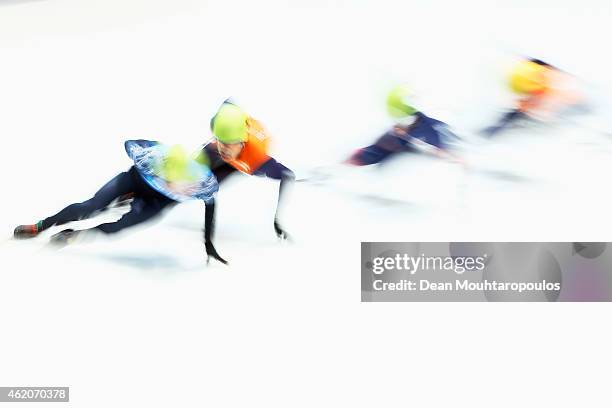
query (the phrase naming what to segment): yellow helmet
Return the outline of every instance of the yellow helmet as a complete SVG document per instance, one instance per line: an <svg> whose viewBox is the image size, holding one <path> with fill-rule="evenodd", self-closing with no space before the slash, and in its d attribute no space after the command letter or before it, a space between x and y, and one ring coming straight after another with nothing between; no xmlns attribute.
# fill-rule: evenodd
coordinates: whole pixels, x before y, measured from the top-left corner
<svg viewBox="0 0 612 408"><path fill-rule="evenodd" d="M519 94L532 94L541 92L547 89L548 85L548 79L546 73L548 69L547 66L539 64L531 60L527 60L521 62L514 67L509 76L509 85L512 91Z"/></svg>
<svg viewBox="0 0 612 408"><path fill-rule="evenodd" d="M398 119L414 115L417 111L407 100L411 98L412 94L411 90L405 85L399 85L392 89L387 96L387 111L392 117Z"/></svg>
<svg viewBox="0 0 612 408"><path fill-rule="evenodd" d="M231 103L225 102L218 111L211 121L211 127L214 135L221 143L230 144L244 142L248 139L248 130L247 123L248 115L239 107Z"/></svg>
<svg viewBox="0 0 612 408"><path fill-rule="evenodd" d="M165 180L170 182L189 181L194 181L194 176L189 172L190 164L190 158L186 150L181 145L174 145L169 147L162 162L160 170L161 175Z"/></svg>

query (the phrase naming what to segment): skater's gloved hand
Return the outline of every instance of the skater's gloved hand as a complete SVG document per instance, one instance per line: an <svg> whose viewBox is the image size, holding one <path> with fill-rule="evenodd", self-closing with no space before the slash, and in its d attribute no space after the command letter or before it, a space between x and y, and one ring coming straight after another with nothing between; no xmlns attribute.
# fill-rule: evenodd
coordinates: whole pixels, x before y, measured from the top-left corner
<svg viewBox="0 0 612 408"><path fill-rule="evenodd" d="M289 235L280 225L277 219L275 219L274 222L274 227L277 237L281 239L282 240L289 240L290 236Z"/></svg>
<svg viewBox="0 0 612 408"><path fill-rule="evenodd" d="M207 263L210 263L210 258L212 258L222 263L227 265L229 263L219 255L211 241L207 240L206 242L205 240L205 247L207 255L208 256Z"/></svg>

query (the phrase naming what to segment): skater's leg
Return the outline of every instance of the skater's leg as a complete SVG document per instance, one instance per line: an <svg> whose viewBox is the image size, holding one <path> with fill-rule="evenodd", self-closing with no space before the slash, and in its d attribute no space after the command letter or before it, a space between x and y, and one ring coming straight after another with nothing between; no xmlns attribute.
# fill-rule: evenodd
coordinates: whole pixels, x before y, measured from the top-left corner
<svg viewBox="0 0 612 408"><path fill-rule="evenodd" d="M130 210L115 222L101 224L91 229L100 231L107 234L112 234L134 225L139 224L151 219L160 214L166 208L174 205L177 202L152 189L138 174L134 174L133 185L134 191L131 195L133 199L130 206ZM67 244L83 232L70 229L66 229L56 234L51 237L51 242L61 247Z"/></svg>
<svg viewBox="0 0 612 408"><path fill-rule="evenodd" d="M345 161L348 164L359 166L365 166L379 163L386 160L396 152L405 151L412 151L411 147L407 143L407 142L396 135L392 129L379 138L374 144L358 150Z"/></svg>
<svg viewBox="0 0 612 408"><path fill-rule="evenodd" d="M62 210L56 214L43 220L41 224L42 230L46 229L54 225L60 225L86 218L96 211L101 210L111 203L115 198L132 192L134 188L134 178L136 170L132 167L129 171L121 173L107 183L89 200L79 203L72 204Z"/></svg>
<svg viewBox="0 0 612 408"><path fill-rule="evenodd" d="M382 148L376 145L373 145L360 149L354 152L346 161L346 163L356 166L365 166L379 163L389 157L393 152Z"/></svg>
<svg viewBox="0 0 612 408"><path fill-rule="evenodd" d="M40 232L54 225L60 225L85 218L97 211L101 211L113 201L116 197L126 196L134 191L134 187L138 184L139 176L133 166L129 171L121 173L108 182L90 199L84 202L70 205L54 215L31 225L20 225L15 228L14 233L14 237L20 239L36 237Z"/></svg>
<svg viewBox="0 0 612 408"><path fill-rule="evenodd" d="M118 220L115 222L101 224L94 228L95 229L107 234L112 234L120 231L124 229L147 221L161 214L162 210L176 204L176 201L160 195L159 197L153 198L149 198L135 197L131 204L131 209Z"/></svg>

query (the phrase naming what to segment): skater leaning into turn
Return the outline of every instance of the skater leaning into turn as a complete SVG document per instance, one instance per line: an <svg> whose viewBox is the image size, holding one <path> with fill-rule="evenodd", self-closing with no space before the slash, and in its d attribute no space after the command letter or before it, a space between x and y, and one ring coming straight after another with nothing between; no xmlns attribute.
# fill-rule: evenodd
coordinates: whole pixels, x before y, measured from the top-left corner
<svg viewBox="0 0 612 408"><path fill-rule="evenodd" d="M229 176L238 172L249 175L262 176L280 181L277 205L273 226L278 238L287 239L288 235L280 224L280 216L287 188L295 179L294 173L289 169L268 155L269 136L262 125L230 100L226 100L220 107L210 123L214 139L203 148L205 155L210 158L210 167L220 185ZM214 247L210 244L214 229L215 199L206 202L205 230L205 240L208 256L226 264L226 261L216 251Z"/></svg>
<svg viewBox="0 0 612 408"><path fill-rule="evenodd" d="M510 89L516 96L513 108L509 110L498 119L496 123L482 130L481 134L487 137L492 137L517 125L537 121L543 123L559 118L564 115L572 116L586 113L590 110L585 93L581 89L579 82L575 77L541 60L532 58L526 58L515 64L508 76L508 85Z"/></svg>
<svg viewBox="0 0 612 408"><path fill-rule="evenodd" d="M55 225L61 225L89 218L107 209L115 202L131 199L130 210L117 221L98 225L90 229L106 234L114 234L124 229L152 219L160 215L164 209L170 208L177 203L190 199L201 199L206 202L212 200L214 194L218 189L218 185L208 165L208 158L199 150L196 156L189 155L184 148L178 145L168 146L157 142L144 140L130 140L125 142L125 148L128 155L134 162L130 169L117 175L96 192L92 198L80 203L71 204L56 214L30 225L21 225L15 228L14 237L20 239L35 237L43 231ZM62 246L69 243L77 236L88 230L76 230L68 228L52 236L51 241ZM208 242L206 247L209 251L213 244Z"/></svg>
<svg viewBox="0 0 612 408"><path fill-rule="evenodd" d="M411 92L404 86L399 86L392 90L388 96L387 101L388 112L396 121L395 125L373 144L355 151L344 163L356 166L363 166L380 163L402 152L423 152L455 162L463 163L451 150L452 146L456 145L459 139L448 127L445 123L429 117L422 112L414 108L410 102Z"/></svg>

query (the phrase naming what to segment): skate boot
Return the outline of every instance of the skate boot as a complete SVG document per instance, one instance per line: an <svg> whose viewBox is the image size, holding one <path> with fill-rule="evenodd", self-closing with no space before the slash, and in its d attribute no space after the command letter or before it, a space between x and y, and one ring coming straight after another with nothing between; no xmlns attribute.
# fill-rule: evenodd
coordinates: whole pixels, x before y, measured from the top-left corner
<svg viewBox="0 0 612 408"><path fill-rule="evenodd" d="M37 222L39 223L28 225L21 225L17 226L14 230L14 239L26 239L35 237L41 232L42 228L42 222Z"/></svg>
<svg viewBox="0 0 612 408"><path fill-rule="evenodd" d="M74 241L79 232L72 229L66 229L51 236L50 240L50 244L57 248L61 248L66 246Z"/></svg>

